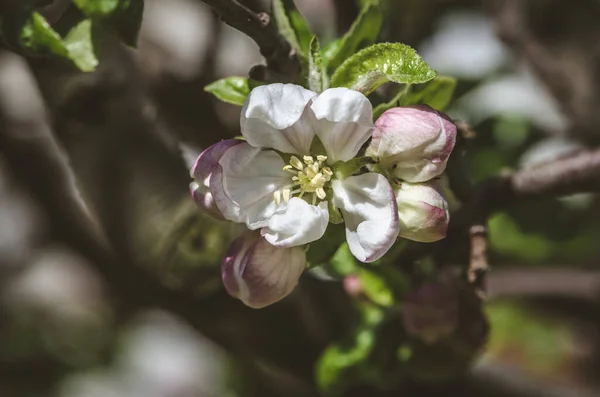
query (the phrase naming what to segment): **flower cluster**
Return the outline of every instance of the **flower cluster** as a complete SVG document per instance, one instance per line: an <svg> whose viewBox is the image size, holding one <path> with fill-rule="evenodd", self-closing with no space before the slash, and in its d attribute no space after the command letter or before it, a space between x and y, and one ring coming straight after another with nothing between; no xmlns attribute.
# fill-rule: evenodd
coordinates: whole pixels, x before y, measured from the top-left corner
<svg viewBox="0 0 600 397"><path fill-rule="evenodd" d="M371 262L381 258L400 236L418 241L434 241L444 237L448 221L447 204L440 188L433 179L442 173L455 141L456 128L445 116L425 105L391 109L383 114L373 124L371 103L362 93L344 88L333 88L317 94L302 87L290 84L271 84L255 88L247 98L241 114L241 131L245 140L224 140L208 148L199 156L192 170L191 192L196 203L214 217L245 224L250 231L233 242L223 263L222 275L227 291L251 307L260 308L280 300L292 291L306 267L306 245L323 237L329 223L345 222L346 238L353 255L360 261ZM358 156L367 144L365 156Z"/></svg>

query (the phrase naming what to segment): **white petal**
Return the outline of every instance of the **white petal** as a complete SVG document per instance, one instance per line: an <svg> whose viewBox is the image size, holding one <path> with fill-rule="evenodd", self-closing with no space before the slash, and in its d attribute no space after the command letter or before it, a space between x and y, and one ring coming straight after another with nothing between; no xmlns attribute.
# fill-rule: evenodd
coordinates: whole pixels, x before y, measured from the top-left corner
<svg viewBox="0 0 600 397"><path fill-rule="evenodd" d="M383 256L394 243L398 235L399 227L396 203L391 185L383 175L375 173L368 173L361 175L349 177L344 180L334 180L332 184L335 204L342 212L346 227L346 237L351 251L356 258L363 262L372 262Z"/></svg>
<svg viewBox="0 0 600 397"><path fill-rule="evenodd" d="M242 110L240 123L242 134L250 145L257 147L272 148L283 152L303 155L308 154L314 135L311 123L311 115L307 105L316 94L298 85L277 83L257 87L250 93Z"/></svg>
<svg viewBox="0 0 600 397"><path fill-rule="evenodd" d="M295 197L290 200L286 208L275 213L270 219L268 226L260 231L261 233L270 244L279 247L291 247L310 243L322 237L325 232L329 219L327 205L324 201L317 206L311 205L302 199Z"/></svg>
<svg viewBox="0 0 600 397"><path fill-rule="evenodd" d="M242 236L235 241L226 254L222 267L223 280L227 290L231 295L241 300L247 305L253 308L261 308L277 302L293 291L306 267L305 249L299 247L287 248L274 247L262 238L256 239L253 234Z"/></svg>
<svg viewBox="0 0 600 397"><path fill-rule="evenodd" d="M316 98L310 107L316 119L315 124L315 132L325 147L328 157L328 161L331 165L337 161L347 161L355 157L361 147L369 138L373 132L372 111L372 106L369 100L362 94L356 91L345 88L333 88L325 91Z"/></svg>
<svg viewBox="0 0 600 397"><path fill-rule="evenodd" d="M220 181L215 178L220 173L216 170L210 180L211 190L219 208L227 219L238 222L245 222L250 229L256 229L266 226L270 217L274 214L277 208L273 198L273 193L291 182L291 175L283 171L284 162L275 151L266 151L250 146L247 142L233 147L225 153L219 162L222 168Z"/></svg>

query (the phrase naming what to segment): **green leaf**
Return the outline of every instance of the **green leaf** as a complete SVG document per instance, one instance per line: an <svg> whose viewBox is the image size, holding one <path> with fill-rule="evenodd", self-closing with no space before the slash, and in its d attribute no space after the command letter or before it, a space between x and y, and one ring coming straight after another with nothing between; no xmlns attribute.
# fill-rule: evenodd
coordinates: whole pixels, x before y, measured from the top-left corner
<svg viewBox="0 0 600 397"><path fill-rule="evenodd" d="M378 0L370 0L364 7L348 31L341 39L337 45L337 51L328 52L326 60L328 74L333 73L343 62L358 51L374 43L379 35L383 19L383 15Z"/></svg>
<svg viewBox="0 0 600 397"><path fill-rule="evenodd" d="M316 380L319 388L325 392L332 392L341 386L345 378L353 378L352 372L358 372L358 366L366 361L375 344L375 335L373 329L369 328L363 328L358 330L349 343L341 343L332 345L326 349L316 366Z"/></svg>
<svg viewBox="0 0 600 397"><path fill-rule="evenodd" d="M79 69L86 72L94 71L98 64L98 60L94 52L94 48L92 38L92 21L89 19L85 19L71 29L65 38L64 43L68 51L69 56Z"/></svg>
<svg viewBox="0 0 600 397"><path fill-rule="evenodd" d="M205 91L211 93L222 101L236 105L242 106L251 90L250 87L249 80L244 77L232 76L218 80L208 85L204 89Z"/></svg>
<svg viewBox="0 0 600 397"><path fill-rule="evenodd" d="M384 307L390 307L394 302L394 295L386 280L381 277L381 275L364 267L360 269L359 276L363 286L365 295L373 302Z"/></svg>
<svg viewBox="0 0 600 397"><path fill-rule="evenodd" d="M349 246L347 242L343 242L339 247L339 248L331 259L328 267L330 267L337 275L342 276L347 276L355 273L359 270L357 265L357 261L351 252Z"/></svg>
<svg viewBox="0 0 600 397"><path fill-rule="evenodd" d="M73 0L73 3L86 15L92 17L105 17L111 15L118 7L122 1L118 0Z"/></svg>
<svg viewBox="0 0 600 397"><path fill-rule="evenodd" d="M313 34L305 19L296 7L293 0L272 0L273 15L280 34L288 41L293 49L301 56L306 57L309 51L310 44Z"/></svg>
<svg viewBox="0 0 600 397"><path fill-rule="evenodd" d="M24 48L39 53L46 53L60 56L65 58L69 58L68 51L60 36L48 23L43 16L34 11L22 27L20 33L20 45Z"/></svg>
<svg viewBox="0 0 600 397"><path fill-rule="evenodd" d="M424 83L436 77L437 73L409 46L398 43L380 43L364 49L346 60L336 71L332 77L331 82L331 87L348 87L359 91L367 95L379 86L389 81L409 84Z"/></svg>
<svg viewBox="0 0 600 397"><path fill-rule="evenodd" d="M308 82L309 89L317 93L321 93L326 87L326 77L323 68L323 64L321 56L321 52L318 37L314 36L310 43L309 61L309 65Z"/></svg>

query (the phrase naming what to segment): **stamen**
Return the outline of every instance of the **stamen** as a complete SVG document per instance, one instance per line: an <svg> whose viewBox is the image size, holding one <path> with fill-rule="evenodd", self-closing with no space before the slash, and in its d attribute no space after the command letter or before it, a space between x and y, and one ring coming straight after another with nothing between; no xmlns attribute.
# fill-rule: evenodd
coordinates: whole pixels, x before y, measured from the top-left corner
<svg viewBox="0 0 600 397"><path fill-rule="evenodd" d="M291 173L295 175L299 171L294 170L291 165L287 165L283 167L283 170Z"/></svg>
<svg viewBox="0 0 600 397"><path fill-rule="evenodd" d="M322 200L324 200L326 196L326 193L323 188L317 188L315 192L317 197Z"/></svg>
<svg viewBox="0 0 600 397"><path fill-rule="evenodd" d="M281 192L278 190L274 192L274 200L277 205L279 205L281 201Z"/></svg>
<svg viewBox="0 0 600 397"><path fill-rule="evenodd" d="M290 194L291 192L289 188L287 188L283 190L283 198L285 203L288 203L290 199Z"/></svg>
<svg viewBox="0 0 600 397"><path fill-rule="evenodd" d="M290 164L295 168L301 171L304 169L304 166L302 162L295 156L291 156L290 160Z"/></svg>
<svg viewBox="0 0 600 397"><path fill-rule="evenodd" d="M323 155L312 156L311 155L302 156L303 162L296 156L291 156L288 164L283 167L283 170L292 174L291 180L290 184L281 188L273 193L274 200L278 206L282 201L286 203L293 197L297 197L301 198L306 194L311 197L304 200L315 205L320 201L326 199L327 195L325 190L326 184L331 180L333 173L331 169L323 164L327 160L327 156Z"/></svg>

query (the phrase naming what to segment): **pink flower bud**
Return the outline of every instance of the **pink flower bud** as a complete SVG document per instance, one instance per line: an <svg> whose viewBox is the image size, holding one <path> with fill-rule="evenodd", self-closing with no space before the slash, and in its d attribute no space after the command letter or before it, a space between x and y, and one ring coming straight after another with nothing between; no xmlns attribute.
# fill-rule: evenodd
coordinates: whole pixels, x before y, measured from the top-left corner
<svg viewBox="0 0 600 397"><path fill-rule="evenodd" d="M441 188L438 182L432 181L433 182L415 184L404 182L398 185L395 190L396 200L398 209L400 228L399 236L411 240L421 242L432 242L445 238L449 220L449 216L448 205Z"/></svg>
<svg viewBox="0 0 600 397"><path fill-rule="evenodd" d="M367 151L367 155L379 159L381 164L394 169L394 175L401 180L415 183L427 181L439 175L444 171L448 158L454 147L456 138L456 127L446 115L426 105L417 105L405 107L397 107L384 112L376 121L371 143Z"/></svg>
<svg viewBox="0 0 600 397"><path fill-rule="evenodd" d="M225 255L222 265L222 278L227 291L232 296L239 299L248 306L254 308L261 308L272 304L282 299L291 293L298 283L300 277L306 268L306 255L303 247L281 248L275 247L262 238L258 232L246 232L232 243Z"/></svg>

